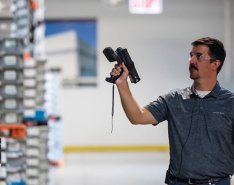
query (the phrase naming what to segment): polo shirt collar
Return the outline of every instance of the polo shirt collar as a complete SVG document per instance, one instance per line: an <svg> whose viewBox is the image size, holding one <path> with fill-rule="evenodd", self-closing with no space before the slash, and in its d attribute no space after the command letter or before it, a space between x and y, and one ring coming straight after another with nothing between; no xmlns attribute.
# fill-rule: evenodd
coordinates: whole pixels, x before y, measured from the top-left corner
<svg viewBox="0 0 234 185"><path fill-rule="evenodd" d="M221 89L221 85L220 87L218 80L215 86L211 92L207 95L204 97L209 97L213 96L213 97L217 98ZM197 96L195 92L194 84L193 84L190 89L190 95L191 97L196 96Z"/></svg>

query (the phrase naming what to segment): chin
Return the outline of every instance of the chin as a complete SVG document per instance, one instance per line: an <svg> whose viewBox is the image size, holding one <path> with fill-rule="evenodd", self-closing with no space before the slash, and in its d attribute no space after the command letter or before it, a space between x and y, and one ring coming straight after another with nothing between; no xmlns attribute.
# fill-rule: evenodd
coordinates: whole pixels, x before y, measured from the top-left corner
<svg viewBox="0 0 234 185"><path fill-rule="evenodd" d="M198 76L197 76L190 74L190 79L194 80L198 79Z"/></svg>

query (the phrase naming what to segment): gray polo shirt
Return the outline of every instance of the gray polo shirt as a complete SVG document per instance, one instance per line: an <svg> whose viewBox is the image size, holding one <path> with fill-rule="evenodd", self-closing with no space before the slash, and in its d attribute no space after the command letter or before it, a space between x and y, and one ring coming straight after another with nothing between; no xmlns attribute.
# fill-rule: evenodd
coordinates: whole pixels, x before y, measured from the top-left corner
<svg viewBox="0 0 234 185"><path fill-rule="evenodd" d="M193 91L193 87L189 87L181 90L175 90L163 96L161 96L155 101L146 106L146 107L153 115L158 122L168 120L168 127L170 150L170 161L169 170L172 175L183 178L205 179L211 177L221 177L227 175L232 175L234 172L234 138L233 134L234 116L234 94L227 90L220 87L218 81L215 88L207 95L203 98L198 97Z"/></svg>

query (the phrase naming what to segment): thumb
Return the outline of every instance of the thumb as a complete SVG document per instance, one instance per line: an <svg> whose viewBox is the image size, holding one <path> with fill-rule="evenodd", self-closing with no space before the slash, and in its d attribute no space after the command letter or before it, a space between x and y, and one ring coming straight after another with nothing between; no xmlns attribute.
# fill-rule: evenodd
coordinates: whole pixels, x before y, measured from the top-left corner
<svg viewBox="0 0 234 185"><path fill-rule="evenodd" d="M124 63L122 63L123 71L128 74L129 72L129 70L128 69Z"/></svg>

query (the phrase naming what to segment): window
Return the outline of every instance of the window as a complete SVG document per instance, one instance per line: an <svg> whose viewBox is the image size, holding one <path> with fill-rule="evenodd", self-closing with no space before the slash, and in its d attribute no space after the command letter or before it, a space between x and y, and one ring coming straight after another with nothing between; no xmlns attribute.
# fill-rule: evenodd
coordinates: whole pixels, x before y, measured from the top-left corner
<svg viewBox="0 0 234 185"><path fill-rule="evenodd" d="M46 47L47 59L48 67L57 67L61 68L63 80L63 84L66 86L97 86L97 68L96 45L96 20L46 20Z"/></svg>

